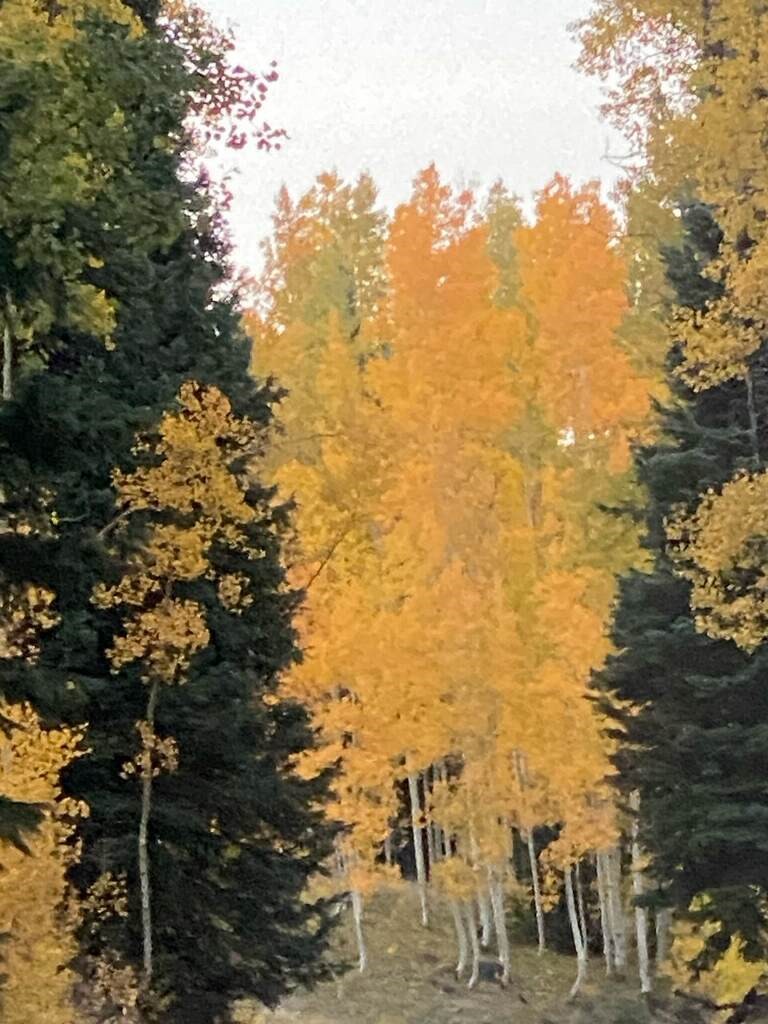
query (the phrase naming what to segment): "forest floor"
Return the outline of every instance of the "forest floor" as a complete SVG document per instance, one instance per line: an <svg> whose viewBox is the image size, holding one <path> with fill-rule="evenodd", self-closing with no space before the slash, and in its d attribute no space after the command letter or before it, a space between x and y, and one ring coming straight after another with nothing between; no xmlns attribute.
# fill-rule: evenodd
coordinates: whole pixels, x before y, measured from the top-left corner
<svg viewBox="0 0 768 1024"><path fill-rule="evenodd" d="M272 1014L243 1009L242 1024L508 1024L649 1024L658 1018L648 1012L639 994L634 976L623 982L605 978L602 964L596 957L590 964L590 977L574 1004L567 1001L576 966L573 957L548 952L540 957L531 945L513 945L513 983L504 991L496 981L481 981L472 993L455 978L455 942L452 924L446 908L434 906L429 930L420 926L417 896L413 887L405 885L375 897L366 910L365 924L370 966L364 975L353 969L337 980L318 986L313 992L294 995ZM336 932L336 950L352 961L355 957L351 915L346 913ZM483 957L492 962L492 950Z"/></svg>

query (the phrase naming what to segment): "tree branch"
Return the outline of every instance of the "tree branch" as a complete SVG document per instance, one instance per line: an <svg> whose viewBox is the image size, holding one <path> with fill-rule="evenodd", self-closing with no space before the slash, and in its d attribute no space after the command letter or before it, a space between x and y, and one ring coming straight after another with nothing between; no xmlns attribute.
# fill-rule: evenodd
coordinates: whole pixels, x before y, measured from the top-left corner
<svg viewBox="0 0 768 1024"><path fill-rule="evenodd" d="M311 576L309 580L302 589L308 590L319 576L328 563L339 546L349 533L352 527L351 523L336 539L327 553L322 559L318 568Z"/></svg>

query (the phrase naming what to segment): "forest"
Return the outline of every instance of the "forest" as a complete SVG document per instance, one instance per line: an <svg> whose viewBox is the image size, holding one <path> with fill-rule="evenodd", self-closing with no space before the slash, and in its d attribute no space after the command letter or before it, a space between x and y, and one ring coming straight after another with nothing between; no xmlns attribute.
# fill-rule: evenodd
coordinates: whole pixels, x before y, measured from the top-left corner
<svg viewBox="0 0 768 1024"><path fill-rule="evenodd" d="M6 1024L226 1024L275 1020L417 1024L518 1021L522 1024L737 1024L768 1019L768 276L768 7L760 0L593 0L591 14L570 26L582 73L602 83L603 117L627 139L615 192L553 171L529 209L508 180L462 190L426 155L406 201L388 210L370 172L348 179L324 167L304 194L278 193L260 272L237 271L228 222L232 194L209 168L211 151L290 147L290 129L263 121L279 73L268 52L259 71L238 65L233 34L190 0L0 0L0 1019ZM457 1009L392 1008L414 979L421 958ZM319 1016L313 993L333 993L335 1016ZM390 978L386 1006L362 986Z"/></svg>

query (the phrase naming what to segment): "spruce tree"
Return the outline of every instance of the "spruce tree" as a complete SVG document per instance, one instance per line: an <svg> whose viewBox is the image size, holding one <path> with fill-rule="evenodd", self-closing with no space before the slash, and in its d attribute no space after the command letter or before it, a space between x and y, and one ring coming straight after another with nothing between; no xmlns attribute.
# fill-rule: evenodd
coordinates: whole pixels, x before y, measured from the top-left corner
<svg viewBox="0 0 768 1024"><path fill-rule="evenodd" d="M140 746L135 724L145 718L146 692L132 680L130 667L113 676L108 652L125 627L117 611L94 603L95 587L115 584L125 567L124 530L140 545L141 525L118 507L112 472L132 473L146 456L134 443L157 427L187 380L222 391L236 415L254 422L264 448L275 392L248 377L249 349L226 272L227 245L205 175L193 176L187 118L202 92L216 87L205 75L210 53L192 63L175 33L159 23L157 3L130 3L141 22L140 32L110 16L111 5L94 2L85 12L63 56L64 75L85 77L88 90L114 111L123 128L121 156L108 166L107 183L86 202L64 204L58 229L90 256L79 272L115 312L109 340L90 323L50 320L43 359L19 368L12 398L0 410L0 457L6 528L0 535L4 587L31 583L54 593L57 623L40 638L36 659L7 658L0 662L0 687L7 700L29 700L47 723L87 723L87 754L63 774L64 790L89 804L91 814L80 831L82 856L71 877L83 894L98 892L105 879L123 880L128 916L87 916L82 929L80 966L86 976L108 961L141 970L141 923L136 844L141 799L135 781L122 776ZM245 578L252 601L236 613L221 604L210 581L197 585L208 612L210 640L190 665L186 685L163 695L157 711L157 732L175 737L179 766L156 780L148 844L155 882L153 990L143 994L148 1009L165 996L164 1021L213 1022L241 995L272 1003L294 985L318 977L328 929L324 907L303 902L304 883L330 850L331 835L320 811L328 779L300 780L284 764L313 742L306 713L276 696L278 676L298 655L290 618L300 596L287 589L279 551L289 525L287 509L259 482L257 450L237 467L252 511L247 552L213 551L214 573ZM47 529L15 529L13 523L45 520ZM0 75L17 70L7 58Z"/></svg>
<svg viewBox="0 0 768 1024"><path fill-rule="evenodd" d="M697 915L723 924L703 953L702 963L726 950L732 933L741 932L752 955L760 953L759 893L768 887L768 803L764 783L768 762L768 654L763 647L750 657L729 641L713 640L695 628L688 583L676 573L668 551L664 520L679 507L694 509L709 487L719 489L737 470L754 466L754 446L744 380L732 380L696 394L674 374L682 355L674 344L666 360L670 398L660 410L660 438L636 452L636 468L647 495L647 509L635 511L645 517L645 545L652 561L649 571L631 573L622 580L612 637L619 653L610 658L599 682L610 698L604 702L615 719L620 747L616 760L624 791L640 790L642 842L651 855L650 871L659 886L655 898L686 914L696 896ZM701 271L717 255L721 235L709 209L698 202L682 203L683 243L662 253L675 303L697 311L718 295L719 285ZM750 358L761 440L767 435L764 414L768 397L768 354L762 349Z"/></svg>

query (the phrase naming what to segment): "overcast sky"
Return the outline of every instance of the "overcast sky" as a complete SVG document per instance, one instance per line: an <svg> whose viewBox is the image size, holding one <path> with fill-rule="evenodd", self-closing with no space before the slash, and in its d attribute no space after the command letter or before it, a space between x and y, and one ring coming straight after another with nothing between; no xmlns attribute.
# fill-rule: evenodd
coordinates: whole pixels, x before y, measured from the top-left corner
<svg viewBox="0 0 768 1024"><path fill-rule="evenodd" d="M369 169L378 185L383 205L390 206L407 198L415 173L434 160L442 176L452 183L488 185L499 176L526 201L559 170L579 182L599 176L609 188L616 172L601 156L622 149L598 115L599 87L571 68L577 52L566 25L588 11L591 0L200 0L221 24L231 23L238 41L238 59L253 70L267 69L270 59L279 61L279 77L264 108L265 119L288 130L290 138L280 152L262 153L254 147L226 155L229 168L235 170L232 223L239 263L255 270L260 266L259 241L270 232L274 197L283 182L295 196L307 189L320 171L336 168L345 178Z"/></svg>

